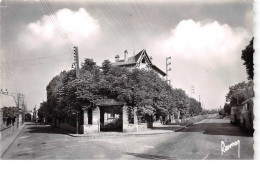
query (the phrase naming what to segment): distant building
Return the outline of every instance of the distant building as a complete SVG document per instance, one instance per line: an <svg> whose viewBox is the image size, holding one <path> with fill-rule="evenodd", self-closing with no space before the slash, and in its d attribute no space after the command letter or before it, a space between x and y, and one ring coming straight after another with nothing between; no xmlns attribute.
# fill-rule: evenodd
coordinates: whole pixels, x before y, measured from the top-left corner
<svg viewBox="0 0 260 169"><path fill-rule="evenodd" d="M129 57L127 57L127 51L124 52L124 59L122 60L120 60L120 56L118 54L115 58L115 61L117 62L112 63L113 66L117 66L126 67L131 69L132 68L149 69L153 70L158 73L161 78L162 76L162 78L166 76L166 73L159 68L155 65L152 62L152 58L148 56L148 55L145 49L143 49L143 50L136 54L136 55Z"/></svg>

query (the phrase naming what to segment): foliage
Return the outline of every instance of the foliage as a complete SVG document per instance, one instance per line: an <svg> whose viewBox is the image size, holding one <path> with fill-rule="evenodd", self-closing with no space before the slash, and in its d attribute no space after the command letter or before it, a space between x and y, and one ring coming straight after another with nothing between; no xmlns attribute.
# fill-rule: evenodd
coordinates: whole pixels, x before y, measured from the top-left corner
<svg viewBox="0 0 260 169"><path fill-rule="evenodd" d="M252 80L251 79L248 83L244 82L239 83L233 86L231 86L229 87L229 91L227 95L226 96L226 102L230 102L230 106L237 106L243 104L241 103L248 99L254 97L254 92L253 87L254 85Z"/></svg>
<svg viewBox="0 0 260 169"><path fill-rule="evenodd" d="M254 74L254 64L253 60L254 52L255 51L253 45L254 38L253 37L249 44L242 52L241 59L245 62L243 63L246 67L247 74L248 76L248 80L253 80Z"/></svg>
<svg viewBox="0 0 260 169"><path fill-rule="evenodd" d="M138 115L155 115L166 116L172 114L180 114L182 118L189 117L190 115L198 115L201 111L201 104L194 99L189 99L184 90L180 89L174 89L166 83L166 81L160 78L158 74L153 71L144 69L137 69L137 68L130 70L124 67L112 66L110 62L106 60L103 62L101 67L98 67L92 59L85 59L80 70L80 74L77 79L75 75L75 70L64 71L62 72L51 80L47 87L47 102L43 102L39 110L41 116L46 112L53 117L62 118L70 117L76 113L82 112L82 109L93 106L102 99L110 98L125 102L131 110L136 107Z"/></svg>
<svg viewBox="0 0 260 169"><path fill-rule="evenodd" d="M232 114L231 113L231 108L230 104L226 103L225 102L224 109L224 113L228 115Z"/></svg>
<svg viewBox="0 0 260 169"><path fill-rule="evenodd" d="M45 101L41 103L39 108L38 111L38 117L41 122L44 118L45 118L51 115L48 114L48 110L47 101L46 103Z"/></svg>
<svg viewBox="0 0 260 169"><path fill-rule="evenodd" d="M193 98L189 98L189 112L190 116L196 116L201 114L202 112L202 110L201 103L196 100Z"/></svg>
<svg viewBox="0 0 260 169"><path fill-rule="evenodd" d="M3 117L4 119L9 118L16 118L16 117L20 112L19 113L19 108L15 107L3 107L2 109L3 113Z"/></svg>

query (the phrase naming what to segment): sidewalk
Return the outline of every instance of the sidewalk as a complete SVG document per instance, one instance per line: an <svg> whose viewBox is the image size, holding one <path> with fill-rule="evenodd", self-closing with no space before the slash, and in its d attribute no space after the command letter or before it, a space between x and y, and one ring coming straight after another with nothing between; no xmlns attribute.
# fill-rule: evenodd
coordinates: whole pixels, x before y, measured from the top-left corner
<svg viewBox="0 0 260 169"><path fill-rule="evenodd" d="M25 123L23 124L17 129L10 134L6 136L0 140L1 141L0 148L0 155L1 159L2 157L12 144L23 129L25 125Z"/></svg>
<svg viewBox="0 0 260 169"><path fill-rule="evenodd" d="M98 133L80 134L73 134L69 133L64 130L56 128L66 134L71 136L74 137L86 137L91 138L108 137L113 137L130 136L138 136L151 135L164 134L168 134L172 133L177 132L193 124L194 123L188 123L184 125L166 125L162 127L155 127L151 129L148 129L144 131L132 132L127 133L119 132L102 132Z"/></svg>

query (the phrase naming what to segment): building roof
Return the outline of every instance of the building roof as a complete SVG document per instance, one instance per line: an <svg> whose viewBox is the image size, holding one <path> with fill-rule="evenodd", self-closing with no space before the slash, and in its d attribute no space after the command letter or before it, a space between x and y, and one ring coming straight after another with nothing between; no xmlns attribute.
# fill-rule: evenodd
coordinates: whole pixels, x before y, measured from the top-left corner
<svg viewBox="0 0 260 169"><path fill-rule="evenodd" d="M15 107L16 105L15 101L13 96L8 95L0 94L0 108L7 107Z"/></svg>
<svg viewBox="0 0 260 169"><path fill-rule="evenodd" d="M126 66L130 65L129 66L131 65L135 65L142 54L145 50L143 48L143 50L139 52L139 53L134 56L128 57L126 61L124 60L120 60L111 64L114 66Z"/></svg>
<svg viewBox="0 0 260 169"><path fill-rule="evenodd" d="M141 50L140 52L133 56L129 57L128 57L126 61L124 60L120 60L111 64L114 66L132 66L136 65L137 62L144 53L147 57L149 55L147 54L145 49ZM149 57L148 58L148 59L150 63L152 68L161 74L161 75L166 76L166 73L156 66L157 65L152 64L152 63Z"/></svg>

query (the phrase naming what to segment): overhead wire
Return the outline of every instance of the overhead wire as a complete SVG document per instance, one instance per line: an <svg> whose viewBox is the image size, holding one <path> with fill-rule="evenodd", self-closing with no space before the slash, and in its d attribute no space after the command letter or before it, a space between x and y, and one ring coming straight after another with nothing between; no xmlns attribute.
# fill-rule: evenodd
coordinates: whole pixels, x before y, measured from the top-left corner
<svg viewBox="0 0 260 169"><path fill-rule="evenodd" d="M147 24L144 24L145 20L144 22L139 15L139 12L138 14L137 10L131 1L132 0L129 0L129 2L131 6L134 10L135 14L136 14L139 21L142 26L143 24L143 28L147 31L146 32L149 34L149 28L147 28ZM152 37L153 36L149 35L148 36L151 41L155 41L152 39Z"/></svg>
<svg viewBox="0 0 260 169"><path fill-rule="evenodd" d="M53 11L51 14L49 10L47 10L46 5L45 3L41 2L37 3L35 0L34 5L35 3L40 10L43 16L44 15L46 14L49 18L54 26L56 25L55 22L55 18L53 18L53 14L54 12L52 8L52 12ZM73 54L72 50L69 49L73 49L71 45L72 43L73 42L68 43L66 38L62 34L60 29L56 26L56 32L57 32L60 39L65 42L66 47L63 46L63 48L69 52L69 53ZM67 63L67 65L70 65L72 61L71 62L72 57L69 57ZM37 5L40 3L42 5ZM56 20L58 20L57 18L56 16Z"/></svg>
<svg viewBox="0 0 260 169"><path fill-rule="evenodd" d="M105 5L100 5L98 1L97 3L94 4L98 6L103 10L103 11L106 15L106 16L110 18L111 21L112 19L112 23L115 23L116 29L120 29L118 30L124 33L123 35L125 36L121 37L126 40L126 41L128 45L131 41L131 37L129 36L129 32L123 27L118 23L118 21L117 16L112 13L109 12L106 7L103 6Z"/></svg>
<svg viewBox="0 0 260 169"><path fill-rule="evenodd" d="M64 36L67 41L68 44L72 47L74 46L65 30L64 31L63 27L59 21L57 16L52 7L52 6L48 0L43 0L46 2L47 6L48 7L50 12L51 12L52 16L54 16L55 19L54 22L55 20L58 26L61 31L62 35Z"/></svg>
<svg viewBox="0 0 260 169"><path fill-rule="evenodd" d="M110 1L105 1L106 5L110 7L110 10L115 17L117 21L122 22L120 23L124 25L121 27L124 27L127 33L127 36L129 36L132 43L133 45L134 41L136 43L140 43L139 38L138 40L136 36L135 38L135 35L132 29L130 29L131 26L129 25L127 21L126 22L123 16L122 18L122 14L118 13L118 9L114 7L117 7L115 6L111 3L108 2Z"/></svg>
<svg viewBox="0 0 260 169"><path fill-rule="evenodd" d="M61 26L58 26L61 24L58 24L56 14L55 16L53 11L52 13L51 10L47 4L48 3L44 0L40 0L40 4L41 4L43 8L42 9L44 10L47 15L47 16L50 20L56 29L61 40L63 40L65 44L67 47L66 51L67 50L69 50L71 52L73 51L68 49L73 49L73 45L72 45L69 43L67 38L65 38L65 34L67 34L63 32L61 28Z"/></svg>
<svg viewBox="0 0 260 169"><path fill-rule="evenodd" d="M118 7L117 3L115 3L116 2L112 0L111 3L113 9L113 4L114 4L115 10L112 11L116 11L116 15L120 17L122 20L124 24L125 22L126 27L132 35L133 37L133 41L138 43L138 45L142 45L142 47L144 47L144 43L141 38L137 36L136 31L129 22L129 21L126 20L128 19L125 19L124 15L123 15L119 13L123 13L120 7Z"/></svg>

